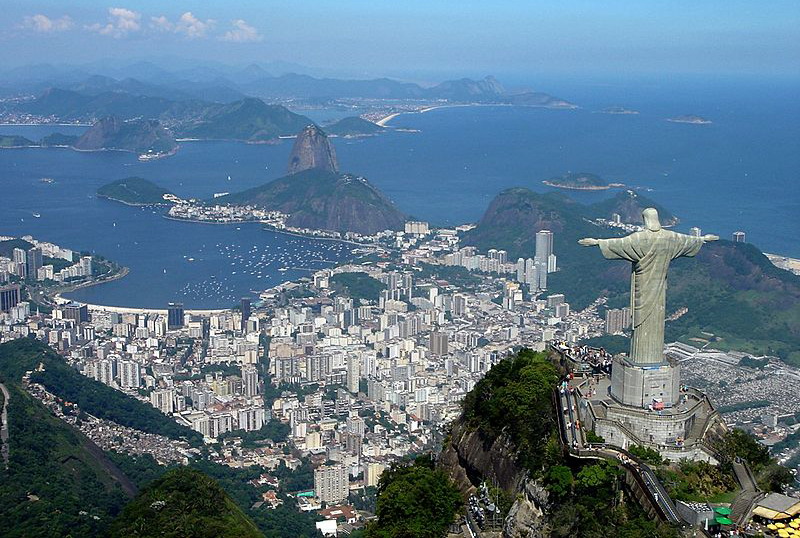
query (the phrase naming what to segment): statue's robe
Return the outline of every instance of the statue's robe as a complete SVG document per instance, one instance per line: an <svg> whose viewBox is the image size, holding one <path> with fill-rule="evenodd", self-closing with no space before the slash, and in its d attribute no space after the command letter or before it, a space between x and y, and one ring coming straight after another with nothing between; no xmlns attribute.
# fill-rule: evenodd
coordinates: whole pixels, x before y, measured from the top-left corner
<svg viewBox="0 0 800 538"><path fill-rule="evenodd" d="M633 332L629 359L636 364L655 364L664 362L663 348L664 343L665 304L667 281L667 274L670 261L681 256L695 256L705 241L700 237L694 237L662 229L658 231L645 230L637 232L622 238L600 239L599 244L605 259L623 259L632 263L631 287L631 309Z"/></svg>

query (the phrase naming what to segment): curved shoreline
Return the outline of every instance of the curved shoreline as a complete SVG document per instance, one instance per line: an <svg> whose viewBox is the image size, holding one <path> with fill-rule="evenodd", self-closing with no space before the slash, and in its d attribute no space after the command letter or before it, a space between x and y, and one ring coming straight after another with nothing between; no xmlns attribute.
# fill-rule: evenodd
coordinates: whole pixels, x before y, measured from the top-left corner
<svg viewBox="0 0 800 538"><path fill-rule="evenodd" d="M570 107L566 106L559 106L514 104L510 103L456 103L452 104L445 104L425 106L415 110L405 110L391 113L380 119L374 122L380 126L385 127L388 122L397 117L404 114L420 114L429 112L434 110L448 108L475 107L509 107L532 108L539 108L551 110L574 110L580 107L574 106Z"/></svg>
<svg viewBox="0 0 800 538"><path fill-rule="evenodd" d="M96 193L95 196L100 199L103 199L123 204L130 207L161 207L168 206L171 204L163 203L138 203L128 202L109 196Z"/></svg>
<svg viewBox="0 0 800 538"><path fill-rule="evenodd" d="M52 296L53 300L59 298L62 294L71 293L80 289L86 288L114 281L122 278L128 275L131 269L123 265L118 272L101 279L80 283L73 286L68 286L64 289L62 289Z"/></svg>
<svg viewBox="0 0 800 538"><path fill-rule="evenodd" d="M378 246L372 243L362 243L342 238L319 236L311 234L304 234L287 230L275 228L269 225L267 221L256 220L238 221L232 221L226 222L206 220L179 218L181 217L172 217L168 215L161 215L166 219L176 221L205 224L227 225L238 224L262 224L262 230L283 234L305 239L334 241L359 246L369 246L373 247Z"/></svg>

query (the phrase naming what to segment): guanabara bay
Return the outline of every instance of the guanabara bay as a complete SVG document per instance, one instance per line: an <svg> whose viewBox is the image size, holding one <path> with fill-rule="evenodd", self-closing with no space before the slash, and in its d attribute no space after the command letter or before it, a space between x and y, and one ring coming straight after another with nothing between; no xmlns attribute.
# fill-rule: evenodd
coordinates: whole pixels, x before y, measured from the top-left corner
<svg viewBox="0 0 800 538"><path fill-rule="evenodd" d="M0 20L0 430L0 535L4 538L800 538L800 158L799 10L791 1L754 6L741 2L356 2L62 2L6 2Z"/></svg>

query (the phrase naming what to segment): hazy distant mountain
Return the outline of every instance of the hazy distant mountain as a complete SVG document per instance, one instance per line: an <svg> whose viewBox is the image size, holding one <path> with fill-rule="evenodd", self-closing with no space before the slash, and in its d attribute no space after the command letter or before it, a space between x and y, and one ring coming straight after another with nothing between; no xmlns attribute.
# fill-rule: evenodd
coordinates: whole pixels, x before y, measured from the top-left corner
<svg viewBox="0 0 800 538"><path fill-rule="evenodd" d="M298 135L291 151L287 168L287 174L295 174L306 170L317 169L334 173L338 172L338 164L334 148L323 131L313 124L303 129Z"/></svg>
<svg viewBox="0 0 800 538"><path fill-rule="evenodd" d="M315 78L310 76L291 73L276 77L264 77L242 85L243 89L250 94L273 98L331 99L352 97L371 98L424 98L424 90L416 84L400 82L386 78L369 80L346 80L323 78Z"/></svg>
<svg viewBox="0 0 800 538"><path fill-rule="evenodd" d="M386 78L366 80L348 80L324 78L315 78L307 75L288 74L276 77L265 77L240 86L245 92L267 98L293 98L315 100L323 100L347 98L447 100L451 102L474 103L500 103L567 108L574 107L571 103L545 93L531 92L520 94L507 94L502 85L493 77L489 76L481 80L463 79L447 81L429 88L424 88L417 84L398 81Z"/></svg>
<svg viewBox="0 0 800 538"><path fill-rule="evenodd" d="M273 99L291 98L315 101L348 98L397 99L439 99L457 102L497 102L531 106L572 107L571 103L542 92L515 93L507 91L494 77L488 76L481 80L463 79L445 81L430 87L388 78L350 79L311 76L322 71L291 63L275 61L260 64L252 63L245 66L232 66L210 62L174 61L169 69L150 61L140 61L121 65L116 59L95 62L79 66L56 66L45 64L15 68L1 73L8 90L21 89L37 94L49 87L77 89L88 80L96 85L102 79L116 79L104 82L107 91L128 91L142 95L164 97L174 100L189 98L225 102L241 99L246 95ZM129 83L129 78L150 89L144 90ZM154 88L174 90L175 94L156 92Z"/></svg>
<svg viewBox="0 0 800 538"><path fill-rule="evenodd" d="M501 84L492 76L488 76L481 80L474 80L466 78L450 81L446 81L431 88L426 91L427 95L433 98L464 102L495 101L503 100L505 94L505 90Z"/></svg>
<svg viewBox="0 0 800 538"><path fill-rule="evenodd" d="M121 92L107 92L91 95L60 89L50 89L37 99L19 105L19 110L45 117L54 117L67 121L91 121L101 117L112 116L125 120L142 118L155 119L174 125L176 132L185 137L209 139L233 139L249 141L266 141L280 136L293 134L312 122L304 116L293 113L281 105L268 105L259 99L247 98L231 103L213 103L196 100L173 101L168 99Z"/></svg>
<svg viewBox="0 0 800 538"><path fill-rule="evenodd" d="M247 98L240 101L224 105L208 105L198 118L181 124L177 131L184 137L208 139L232 139L254 142L271 140L283 135L292 135L311 123L307 117L292 112L280 105L269 105L257 98Z"/></svg>
<svg viewBox="0 0 800 538"><path fill-rule="evenodd" d="M90 121L104 116L113 115L125 119L141 117L146 118L160 118L179 117L200 111L207 105L198 101L174 101L160 97L155 97L112 91L91 95L63 89L53 88L46 91L37 99L19 104L16 109L24 112L45 117L55 117L64 121Z"/></svg>

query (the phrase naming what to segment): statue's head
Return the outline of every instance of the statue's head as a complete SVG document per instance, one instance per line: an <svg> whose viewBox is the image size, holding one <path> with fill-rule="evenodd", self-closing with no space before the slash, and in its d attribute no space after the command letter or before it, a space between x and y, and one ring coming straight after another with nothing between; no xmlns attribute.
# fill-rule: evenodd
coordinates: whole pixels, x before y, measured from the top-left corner
<svg viewBox="0 0 800 538"><path fill-rule="evenodd" d="M657 231L661 230L661 226L657 210L654 208L645 208L642 213L644 223L644 227L648 230L653 231Z"/></svg>

